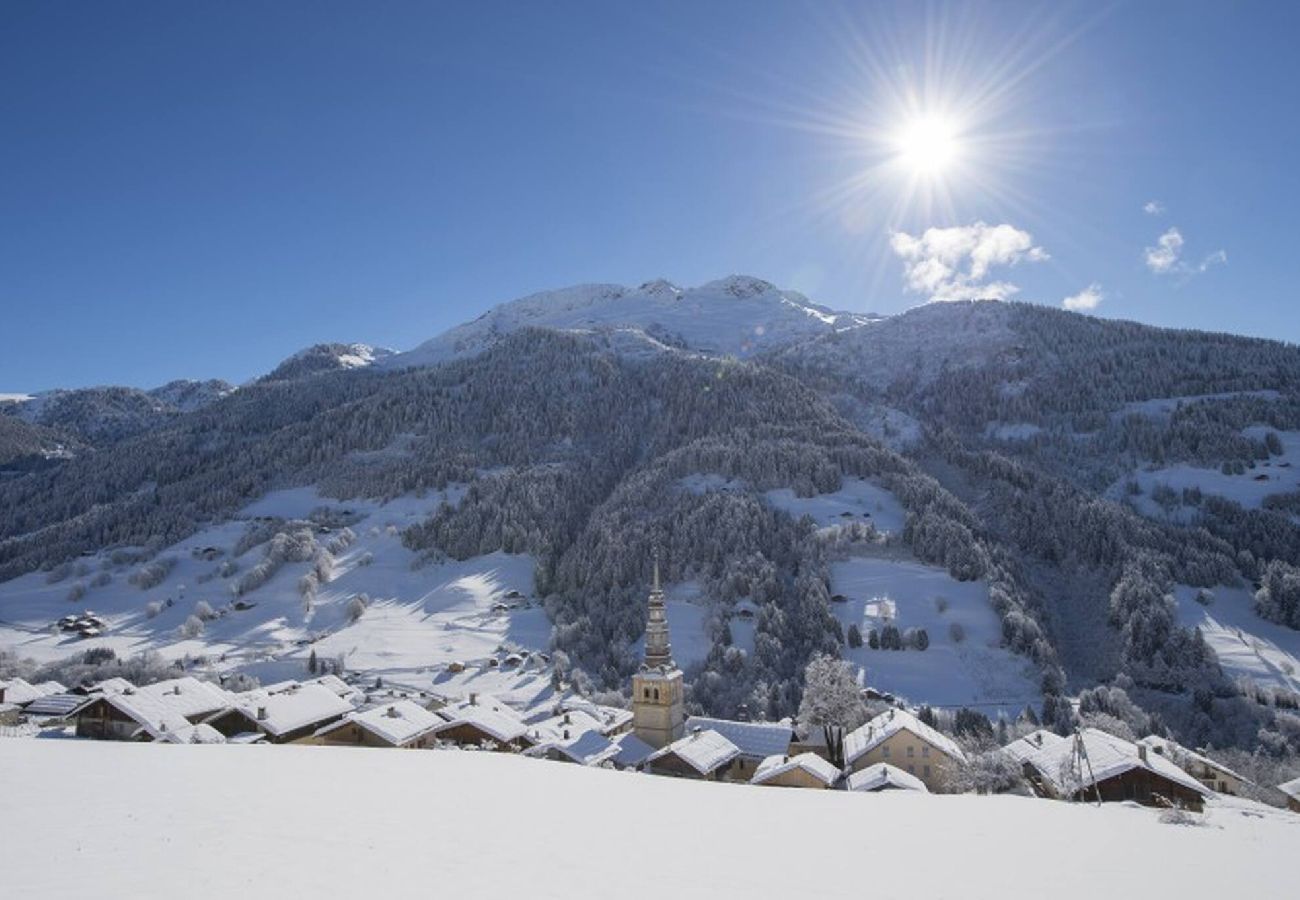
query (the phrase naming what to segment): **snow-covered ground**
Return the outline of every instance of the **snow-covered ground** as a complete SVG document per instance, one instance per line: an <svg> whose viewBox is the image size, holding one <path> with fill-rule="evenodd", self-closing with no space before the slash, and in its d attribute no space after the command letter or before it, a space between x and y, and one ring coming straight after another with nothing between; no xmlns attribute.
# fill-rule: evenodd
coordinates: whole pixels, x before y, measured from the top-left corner
<svg viewBox="0 0 1300 900"><path fill-rule="evenodd" d="M1058 900L1128 896L1281 898L1295 896L1294 851L1300 840L1300 816L1240 802L1211 805L1201 827L1162 823L1158 811L1118 803L1099 807L1006 796L942 796L900 791L874 794L756 787L670 779L478 752L399 751L316 747L170 746L75 741L0 739L0 771L24 773L5 784L5 815L0 816L0 870L6 896L43 898L122 897L497 896L567 899L612 893L626 898L723 898L895 896L993 898L1040 894ZM864 864L864 839L873 865Z"/></svg>
<svg viewBox="0 0 1300 900"><path fill-rule="evenodd" d="M1227 675L1235 677L1247 677L1263 687L1280 688L1300 694L1300 632L1265 620L1254 614L1252 593L1246 588L1217 587L1212 590L1213 602L1205 606L1196 600L1198 589L1180 584L1175 590L1180 624L1188 627L1199 626Z"/></svg>
<svg viewBox="0 0 1300 900"><path fill-rule="evenodd" d="M169 658L206 657L211 671L245 671L272 680L300 675L313 648L320 658L343 657L348 668L426 687L445 663L482 661L504 644L545 651L551 630L543 609L532 598L535 563L530 556L497 552L463 561L446 560L413 567L417 556L401 544L400 530L426 517L444 501L457 502L459 490L404 497L387 503L330 500L307 488L275 492L246 507L236 518L193 535L160 554L177 560L174 570L157 586L144 591L127 580L139 565L114 566L103 556L85 558L87 572L50 585L45 573L32 573L0 585L0 645L39 661L51 661L98 646L111 647L121 657L152 648ZM263 556L263 546L253 547L237 559L239 570L227 578L217 572L253 518L263 516L301 518L322 507L353 514L356 541L336 556L334 579L320 586L309 609L304 603L297 585L312 563L287 562L268 582L239 598L251 608L235 610L229 588ZM90 608L109 622L105 635L85 639L50 629L56 618ZM203 600L220 616L206 623L200 636L182 637L180 628ZM370 598L365 614L353 622L349 607L359 593ZM67 599L73 584L86 585L86 595L72 603ZM113 578L107 585L90 586L101 571ZM151 601L164 607L151 618L146 609Z"/></svg>
<svg viewBox="0 0 1300 900"><path fill-rule="evenodd" d="M1252 391L1226 392L1214 394L1193 395L1165 398L1155 398L1127 403L1113 414L1117 419L1130 415L1137 415L1153 418L1167 418L1181 406L1200 402L1232 399L1244 397L1253 397L1269 400L1276 400L1281 396L1277 390L1258 390Z"/></svg>
<svg viewBox="0 0 1300 900"><path fill-rule="evenodd" d="M765 492L768 502L798 519L807 514L821 527L860 521L871 522L880 533L900 533L905 523L905 511L893 494L866 479L845 477L839 491L806 498L796 496L793 490L786 488Z"/></svg>
<svg viewBox="0 0 1300 900"><path fill-rule="evenodd" d="M844 648L844 657L865 669L865 684L922 703L945 706L974 705L993 716L999 708L1013 716L1027 705L1041 703L1038 679L1025 659L999 646L1001 638L1000 622L989 602L989 590L984 582L957 582L945 570L916 562L876 558L855 558L831 564L832 591L846 599L830 605L845 628L857 623L865 640L862 648ZM890 623L901 629L925 628L930 642L927 650L873 650L865 643L869 630L881 628ZM960 642L953 639L954 624L965 632Z"/></svg>
<svg viewBox="0 0 1300 900"><path fill-rule="evenodd" d="M1186 521L1193 513L1180 502L1169 513L1152 499L1152 490L1163 484L1181 494L1185 488L1198 488L1205 494L1217 495L1233 501L1248 509L1259 509L1266 496L1300 491L1300 431L1277 432L1283 446L1283 454L1266 460L1257 461L1254 468L1245 468L1243 474L1226 474L1219 468L1208 468L1182 464L1154 469L1139 470L1119 480L1107 490L1110 499L1126 500L1142 515L1155 518L1170 518L1176 521ZM1272 430L1261 426L1253 426L1242 431L1244 435L1260 440ZM1128 496L1127 486L1130 481L1136 481L1143 491L1140 495Z"/></svg>

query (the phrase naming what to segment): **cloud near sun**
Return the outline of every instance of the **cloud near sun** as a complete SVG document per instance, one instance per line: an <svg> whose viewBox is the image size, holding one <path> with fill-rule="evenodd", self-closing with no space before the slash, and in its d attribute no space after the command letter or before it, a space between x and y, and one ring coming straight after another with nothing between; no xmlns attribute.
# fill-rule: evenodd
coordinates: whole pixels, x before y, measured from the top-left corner
<svg viewBox="0 0 1300 900"><path fill-rule="evenodd" d="M1031 234L1008 224L990 225L978 220L973 225L927 229L919 236L901 232L891 232L890 247L904 263L904 281L908 291L926 296L932 301L954 301L976 299L1005 299L1019 292L1018 286L1004 280L990 280L995 268L1014 266L1022 262L1038 262L1049 258L1047 252L1035 245Z"/></svg>

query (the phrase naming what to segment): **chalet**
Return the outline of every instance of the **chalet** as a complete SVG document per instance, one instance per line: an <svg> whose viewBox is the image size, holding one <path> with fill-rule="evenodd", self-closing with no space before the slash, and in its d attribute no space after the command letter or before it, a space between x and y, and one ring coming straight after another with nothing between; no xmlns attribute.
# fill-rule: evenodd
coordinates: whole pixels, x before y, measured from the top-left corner
<svg viewBox="0 0 1300 900"><path fill-rule="evenodd" d="M279 744L309 741L318 730L354 711L353 705L322 684L301 684L273 692L261 689L234 695L234 705L225 711L209 718L207 722L228 738L251 733L262 734L268 742Z"/></svg>
<svg viewBox="0 0 1300 900"><path fill-rule="evenodd" d="M554 706L537 708L527 712L520 717L530 727L562 723L565 714L580 713L585 717L581 720L608 738L630 731L633 723L633 714L631 710L596 704L581 698L567 698Z"/></svg>
<svg viewBox="0 0 1300 900"><path fill-rule="evenodd" d="M58 691L44 691L39 687L31 684L21 678L15 678L8 681L0 681L0 703L5 703L23 707L49 693Z"/></svg>
<svg viewBox="0 0 1300 900"><path fill-rule="evenodd" d="M846 788L851 791L860 792L880 792L890 790L901 790L928 793L928 789L921 779L892 765L885 763L878 763L852 773L846 781Z"/></svg>
<svg viewBox="0 0 1300 900"><path fill-rule="evenodd" d="M381 705L365 711L348 713L343 719L318 729L313 736L314 744L423 749L434 744L433 733L437 727L446 723L444 719L409 700L401 699L393 703Z"/></svg>
<svg viewBox="0 0 1300 900"><path fill-rule="evenodd" d="M527 755L559 761L565 761L590 766L597 766L608 762L613 764L621 749L618 744L595 730L587 730L571 738L538 744L526 751Z"/></svg>
<svg viewBox="0 0 1300 900"><path fill-rule="evenodd" d="M50 721L68 718L85 702L86 698L80 695L71 693L54 693L39 698L26 706L25 713L30 717Z"/></svg>
<svg viewBox="0 0 1300 900"><path fill-rule="evenodd" d="M1207 787L1221 794L1240 796L1243 786L1251 783L1244 776L1202 754L1189 749L1169 739L1150 735L1141 739L1138 743L1145 746L1152 752L1159 754L1173 762Z"/></svg>
<svg viewBox="0 0 1300 900"><path fill-rule="evenodd" d="M789 721L775 723L757 722L743 722L697 716L692 716L686 720L686 732L690 734L697 730L717 732L737 747L740 751L728 773L729 779L741 781L750 781L761 764L772 757L789 755L794 733Z"/></svg>
<svg viewBox="0 0 1300 900"><path fill-rule="evenodd" d="M1300 777L1276 786L1287 798L1288 809L1294 812L1300 813Z"/></svg>
<svg viewBox="0 0 1300 900"><path fill-rule="evenodd" d="M106 740L156 740L169 731L182 730L228 708L231 702L231 695L215 685L187 676L140 687L130 687L117 693L93 694L68 715L76 718L76 736Z"/></svg>
<svg viewBox="0 0 1300 900"><path fill-rule="evenodd" d="M437 738L461 745L493 746L500 750L524 749L537 742L528 736L529 729L514 710L491 698L480 699L476 694L471 694L470 701L446 705L437 714L445 720L434 732Z"/></svg>
<svg viewBox="0 0 1300 900"><path fill-rule="evenodd" d="M1025 772L1036 792L1049 798L1069 800L1131 801L1150 806L1179 806L1197 811L1201 809L1209 789L1165 757L1150 750L1146 745L1134 744L1096 729L1087 728L1073 738L1045 747L1024 762Z"/></svg>
<svg viewBox="0 0 1300 900"><path fill-rule="evenodd" d="M10 726L18 724L22 710L15 704L0 702L0 726Z"/></svg>
<svg viewBox="0 0 1300 900"><path fill-rule="evenodd" d="M645 764L647 769L654 774L709 780L720 780L726 778L733 763L740 754L739 748L721 734L712 730L697 730L659 749L648 757Z"/></svg>
<svg viewBox="0 0 1300 900"><path fill-rule="evenodd" d="M1002 748L1002 752L1021 765L1029 758L1046 747L1064 743L1067 739L1053 732L1043 729L1039 729L1016 739Z"/></svg>
<svg viewBox="0 0 1300 900"><path fill-rule="evenodd" d="M784 787L831 789L839 780L841 773L837 768L816 753L807 752L792 757L788 755L772 755L761 762L750 780L750 784Z"/></svg>
<svg viewBox="0 0 1300 900"><path fill-rule="evenodd" d="M611 760L618 769L634 769L639 770L643 767L650 756L655 752L654 748L632 732L624 732L613 736L612 741L618 746L618 752Z"/></svg>
<svg viewBox="0 0 1300 900"><path fill-rule="evenodd" d="M844 737L844 759L846 767L853 773L879 763L889 763L920 779L930 791L943 787L952 768L967 761L965 755L955 742L904 710L894 709L883 713Z"/></svg>

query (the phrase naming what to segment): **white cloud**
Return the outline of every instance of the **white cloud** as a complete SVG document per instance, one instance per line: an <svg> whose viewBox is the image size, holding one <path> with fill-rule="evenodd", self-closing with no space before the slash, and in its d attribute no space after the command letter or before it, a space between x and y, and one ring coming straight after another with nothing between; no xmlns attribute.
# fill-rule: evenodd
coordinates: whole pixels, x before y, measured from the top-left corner
<svg viewBox="0 0 1300 900"><path fill-rule="evenodd" d="M1146 265L1153 273L1162 274L1172 271L1179 263L1179 257L1184 244L1184 240L1179 230L1172 227L1159 237L1155 247L1147 247L1144 252Z"/></svg>
<svg viewBox="0 0 1300 900"><path fill-rule="evenodd" d="M900 231L891 234L890 247L903 262L905 285L908 291L928 296L931 301L950 301L976 299L1006 299L1019 291L1018 286L1006 281L989 279L994 268L1048 259L1048 253L1033 243L1032 235L1008 224L990 226L982 221L968 226L926 229L919 237Z"/></svg>
<svg viewBox="0 0 1300 900"><path fill-rule="evenodd" d="M1104 300L1104 294L1099 283L1092 283L1088 287L1076 294L1066 298L1062 301L1062 305L1065 309L1073 311L1089 311L1094 309Z"/></svg>
<svg viewBox="0 0 1300 900"><path fill-rule="evenodd" d="M1156 274L1176 274L1188 276L1205 272L1214 265L1227 264L1227 253L1221 249L1209 254L1197 264L1191 264L1182 259L1182 252L1185 241L1178 228L1172 226L1158 238L1156 246L1144 248L1144 260L1149 270Z"/></svg>
<svg viewBox="0 0 1300 900"><path fill-rule="evenodd" d="M1167 208L1159 200L1152 200L1143 205L1143 210L1147 215L1158 216L1164 214Z"/></svg>

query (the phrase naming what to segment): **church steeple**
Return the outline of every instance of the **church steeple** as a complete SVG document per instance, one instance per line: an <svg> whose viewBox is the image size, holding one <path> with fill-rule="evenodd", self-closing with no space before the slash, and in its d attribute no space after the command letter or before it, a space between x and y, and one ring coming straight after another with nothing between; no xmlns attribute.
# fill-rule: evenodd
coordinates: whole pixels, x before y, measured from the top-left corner
<svg viewBox="0 0 1300 900"><path fill-rule="evenodd" d="M652 589L649 596L644 667L651 669L662 668L666 670L674 669L675 665L672 659L664 597L660 581L659 554L656 548L654 556Z"/></svg>

